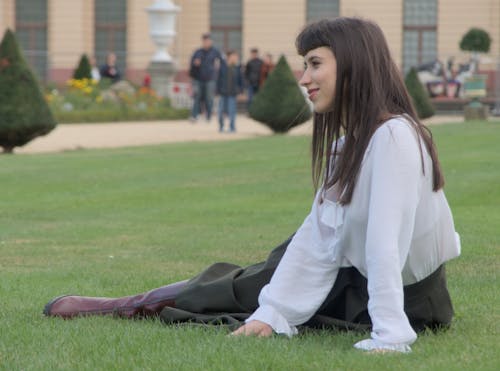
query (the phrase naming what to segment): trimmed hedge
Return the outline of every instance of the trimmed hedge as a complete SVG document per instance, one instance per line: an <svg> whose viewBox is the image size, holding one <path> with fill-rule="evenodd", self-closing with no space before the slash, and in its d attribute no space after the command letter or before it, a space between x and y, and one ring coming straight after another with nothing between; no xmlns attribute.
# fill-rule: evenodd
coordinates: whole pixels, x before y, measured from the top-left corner
<svg viewBox="0 0 500 371"><path fill-rule="evenodd" d="M91 74L91 66L88 58L86 54L83 54L81 57L78 65L74 72L73 77L75 79L91 79L92 75Z"/></svg>
<svg viewBox="0 0 500 371"><path fill-rule="evenodd" d="M249 109L249 113L250 117L264 124L277 133L285 133L293 127L300 125L310 119L312 115L311 111L293 73L288 64L284 56L281 56L276 66L268 77L263 85L255 96Z"/></svg>
<svg viewBox="0 0 500 371"><path fill-rule="evenodd" d="M419 80L417 71L415 68L411 68L407 75L406 74L405 83L409 93L412 98L414 106L417 112L419 118L423 119L428 118L434 115L435 113L434 107L433 107L428 94L425 88Z"/></svg>
<svg viewBox="0 0 500 371"><path fill-rule="evenodd" d="M164 108L150 109L141 111L135 110L109 109L90 109L78 111L58 111L54 113L57 119L61 123L96 123L107 122L130 121L165 120L188 119L190 110L186 109L177 109L169 107Z"/></svg>
<svg viewBox="0 0 500 371"><path fill-rule="evenodd" d="M55 119L45 99L41 88L35 76L26 62L19 47L14 34L11 30L7 29L0 45L0 146L3 147L5 153L12 153L15 146L22 146L37 137L49 133L57 124Z"/></svg>

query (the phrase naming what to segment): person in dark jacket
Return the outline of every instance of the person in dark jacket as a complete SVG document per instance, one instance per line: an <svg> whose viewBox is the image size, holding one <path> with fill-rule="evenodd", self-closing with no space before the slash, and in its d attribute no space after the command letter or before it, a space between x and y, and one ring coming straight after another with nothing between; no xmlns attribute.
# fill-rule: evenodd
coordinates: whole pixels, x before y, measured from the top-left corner
<svg viewBox="0 0 500 371"><path fill-rule="evenodd" d="M227 52L226 60L221 63L217 81L217 94L220 95L219 104L219 129L222 133L224 129L224 117L225 113L229 117L230 123L229 129L231 133L236 131L235 122L237 107L237 95L241 93L243 89L243 79L240 65L239 64L239 54L232 50Z"/></svg>
<svg viewBox="0 0 500 371"><path fill-rule="evenodd" d="M220 52L212 44L211 36L207 33L202 36L202 48L196 50L193 54L190 64L189 74L192 79L193 93L193 99L194 99L191 116L191 121L195 122L201 112L201 104L204 103L205 112L207 123L211 119L215 89L217 68L223 58Z"/></svg>
<svg viewBox="0 0 500 371"><path fill-rule="evenodd" d="M247 63L245 69L245 77L247 84L247 111L251 104L254 95L258 92L260 84L261 75L261 71L263 63L259 56L259 52L257 48L252 48L250 58Z"/></svg>
<svg viewBox="0 0 500 371"><path fill-rule="evenodd" d="M116 62L117 58L115 53L111 52L107 55L106 59L106 63L100 67L100 77L103 78L108 78L114 83L120 80L121 78L121 74L117 66L116 67Z"/></svg>

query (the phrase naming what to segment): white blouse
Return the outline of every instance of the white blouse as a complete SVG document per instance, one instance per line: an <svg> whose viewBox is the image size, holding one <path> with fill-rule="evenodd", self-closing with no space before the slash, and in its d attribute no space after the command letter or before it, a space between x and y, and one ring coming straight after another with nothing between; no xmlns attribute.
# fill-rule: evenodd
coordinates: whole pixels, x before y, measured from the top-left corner
<svg viewBox="0 0 500 371"><path fill-rule="evenodd" d="M417 339L404 310L403 286L420 281L432 273L444 262L461 254L459 236L455 231L451 212L443 191L433 192L432 187L432 161L423 143L421 147L424 159L424 173L417 134L404 117L397 117L386 122L376 130L366 150L351 202L345 206L338 204L335 189L321 190L317 193L310 212L290 243L269 284L263 287L259 296L259 308L245 321L259 320L271 326L275 332L291 336L297 333L296 326L305 322L313 316L323 302L333 286L340 267L355 266L368 281L368 310L373 326L371 338L358 343L356 347L364 349L386 349L409 351L409 345ZM323 203L318 202L323 195Z"/></svg>

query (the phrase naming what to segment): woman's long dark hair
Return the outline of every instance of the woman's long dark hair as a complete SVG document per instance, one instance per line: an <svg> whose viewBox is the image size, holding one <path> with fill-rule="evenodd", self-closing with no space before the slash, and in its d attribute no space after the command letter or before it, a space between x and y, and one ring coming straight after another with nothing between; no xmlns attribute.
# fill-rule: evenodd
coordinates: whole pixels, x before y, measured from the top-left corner
<svg viewBox="0 0 500 371"><path fill-rule="evenodd" d="M430 131L419 121L399 70L391 57L387 43L380 27L373 22L357 18L340 17L333 19L323 20L307 25L296 39L296 46L299 54L304 56L311 50L320 47L330 47L337 61L336 93L331 111L324 113L315 113L312 144L312 170L313 182L316 189L322 184L326 190L337 182L342 193L339 201L343 204L350 203L365 151L374 132L384 121L396 115L406 115L425 145L431 157L433 165L433 191L443 188L444 180ZM336 140L345 135L345 141L341 150L337 149ZM332 164L333 156L337 157L333 169Z"/></svg>

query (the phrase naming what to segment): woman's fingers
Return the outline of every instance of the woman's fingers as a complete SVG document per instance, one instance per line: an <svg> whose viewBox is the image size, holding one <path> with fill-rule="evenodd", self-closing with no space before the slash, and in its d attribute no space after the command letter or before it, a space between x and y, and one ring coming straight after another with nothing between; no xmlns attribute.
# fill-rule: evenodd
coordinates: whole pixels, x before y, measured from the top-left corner
<svg viewBox="0 0 500 371"><path fill-rule="evenodd" d="M269 325L265 323L260 321L254 320L242 326L235 331L231 333L231 335L240 336L238 335L253 336L251 335L262 337L268 337L272 335L272 329Z"/></svg>
<svg viewBox="0 0 500 371"><path fill-rule="evenodd" d="M244 325L240 327L236 330L234 331L229 335L239 336L240 335L245 335L246 333L245 334L246 329L246 325Z"/></svg>

